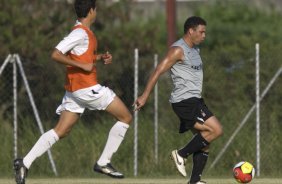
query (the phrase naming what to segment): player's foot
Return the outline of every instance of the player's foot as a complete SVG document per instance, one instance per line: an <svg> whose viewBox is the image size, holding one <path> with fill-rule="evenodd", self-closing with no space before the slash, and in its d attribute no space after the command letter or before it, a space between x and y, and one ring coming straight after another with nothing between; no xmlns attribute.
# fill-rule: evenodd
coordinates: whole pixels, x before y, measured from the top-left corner
<svg viewBox="0 0 282 184"><path fill-rule="evenodd" d="M187 176L185 168L186 158L184 158L179 155L177 150L173 150L171 154L171 158L174 162L178 171L185 177Z"/></svg>
<svg viewBox="0 0 282 184"><path fill-rule="evenodd" d="M116 170L109 162L107 165L103 166L101 166L96 163L94 166L93 170L99 173L101 173L109 176L115 178L124 178L124 175Z"/></svg>
<svg viewBox="0 0 282 184"><path fill-rule="evenodd" d="M24 166L23 161L23 159L15 159L14 162L13 169L14 167L15 175L15 180L17 184L25 184L25 178L27 177L28 169Z"/></svg>
<svg viewBox="0 0 282 184"><path fill-rule="evenodd" d="M197 182L188 182L188 184L208 184L204 181L199 181Z"/></svg>

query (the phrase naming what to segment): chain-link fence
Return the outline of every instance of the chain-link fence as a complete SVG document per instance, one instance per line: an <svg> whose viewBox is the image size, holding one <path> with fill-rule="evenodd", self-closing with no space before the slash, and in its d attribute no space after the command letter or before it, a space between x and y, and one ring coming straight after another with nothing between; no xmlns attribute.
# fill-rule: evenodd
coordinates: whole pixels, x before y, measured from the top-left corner
<svg viewBox="0 0 282 184"><path fill-rule="evenodd" d="M208 106L221 122L224 128L224 135L212 144L210 158L205 172L207 176L231 176L231 171L234 164L242 160L246 160L256 165L256 122L254 106L255 102L255 51L254 47L246 50L248 57L240 57L239 53L237 57L231 58L227 55L216 53L218 52L206 53L202 48L202 58L204 62L204 83L203 96ZM172 87L171 81L168 72L160 78L158 85L158 125L155 124L155 99L153 93L144 108L138 114L138 130L137 175L157 177L177 174L168 156L173 149L179 148L188 142L192 135L190 133L178 134L179 120L173 112L168 101ZM4 61L1 61L0 90L0 136L2 140L2 148L0 154L0 175L6 176L12 174L11 164L14 157L14 100L13 93L15 89L13 78L17 73L17 113L18 127L17 133L18 141L17 145L18 156L24 156L40 136L40 131L25 83L18 67L17 71L13 70L14 64L10 62L3 66ZM52 149L53 158L57 169L60 176L76 175L81 176L89 176L94 175L90 169L101 153L109 130L115 120L105 112L93 111L86 111L74 128L70 136L56 144ZM265 53L262 46L261 51L260 64L261 94L273 80L272 85L261 101L260 118L260 147L261 177L278 176L281 172L279 161L282 157L280 153L281 127L281 71L281 63L280 58L272 58L270 53ZM31 68L24 67L28 59L22 57L21 59L40 119L45 130L52 128L58 119L54 112L61 101L64 91L63 86L59 89L53 89L53 84L59 81L63 84L63 71L57 69L57 73L46 73L42 70L36 70L39 78L29 78L29 73L34 72ZM98 66L101 84L111 87L131 110L134 99L134 52L130 51L127 65L120 71L115 71L114 63L106 69L104 65ZM133 123L122 145L113 159L117 166L128 175L134 175L135 163L134 138L136 134ZM155 54L143 57L141 52L139 56L139 94L142 92L149 76L154 68ZM51 166L49 158L46 154L34 163L30 172L38 176L53 176L54 171ZM109 72L115 72L115 83L106 80ZM187 170L191 171L191 160L188 160ZM235 135L236 129L245 121L242 127ZM163 55L158 55L159 61ZM234 135L231 141L228 140Z"/></svg>

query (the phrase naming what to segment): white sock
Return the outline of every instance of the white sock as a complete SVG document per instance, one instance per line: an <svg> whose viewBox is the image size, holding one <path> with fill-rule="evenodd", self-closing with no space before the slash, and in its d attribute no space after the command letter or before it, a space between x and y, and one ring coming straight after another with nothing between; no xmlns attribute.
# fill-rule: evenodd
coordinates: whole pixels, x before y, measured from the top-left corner
<svg viewBox="0 0 282 184"><path fill-rule="evenodd" d="M24 157L23 162L26 168L29 169L33 161L38 157L39 157L49 149L51 148L53 144L57 142L59 139L58 134L57 136L56 132L52 129L41 135L41 136L35 144L28 154Z"/></svg>
<svg viewBox="0 0 282 184"><path fill-rule="evenodd" d="M97 160L98 165L103 166L109 163L110 163L112 155L117 151L120 145L123 140L127 130L129 127L129 125L125 123L118 121L116 123L111 129L109 133L108 139L106 143L105 147L98 161Z"/></svg>

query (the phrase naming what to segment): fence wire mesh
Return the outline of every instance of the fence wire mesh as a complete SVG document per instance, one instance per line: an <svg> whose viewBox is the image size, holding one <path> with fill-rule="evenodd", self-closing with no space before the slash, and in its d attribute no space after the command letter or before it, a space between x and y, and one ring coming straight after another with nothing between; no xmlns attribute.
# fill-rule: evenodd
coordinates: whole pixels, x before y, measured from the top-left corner
<svg viewBox="0 0 282 184"><path fill-rule="evenodd" d="M243 127L236 136L222 156L214 166L217 169L209 169L213 161L225 145L232 134L240 124L247 113L255 103L255 56L254 47L247 50L247 56L241 56L238 52L235 57L216 53L206 53L203 47L202 56L204 64L204 83L203 96L208 106L221 122L224 128L224 135L212 144L209 161L205 172L205 176L231 176L231 171L234 164L242 160L246 160L256 165L256 133L255 110L251 115ZM154 125L154 95L152 94L144 109L139 112L138 133L138 176L172 176L177 174L169 157L170 151L185 145L193 135L189 133L178 135L179 120L173 112L168 101L172 87L169 73L165 73L158 82L159 119L158 132L158 145L154 145L155 134ZM71 135L54 146L52 150L59 175L64 176L90 176L94 173L90 169L101 153L109 131L115 120L105 112L91 111L86 111L72 131ZM280 153L281 147L280 141L282 137L281 132L282 125L281 88L282 79L280 75L261 102L261 138L261 176L265 177L280 176L281 170L279 161L282 157ZM63 82L64 71L54 67L54 73L45 72L43 67L53 67L50 65L37 68L25 68L26 62L31 62L26 58L21 58L45 131L54 127L58 119L55 110L64 95ZM13 66L10 62L3 71L0 77L0 134L2 141L2 148L0 154L0 176L11 175L11 171L5 170L11 165L13 157ZM17 90L18 94L18 151L20 156L24 156L36 141L40 135L26 91L25 87L19 73ZM115 70L114 64L106 69L104 65L98 66L101 84L111 87L132 111L134 79L133 63L134 59L132 50L132 56L127 58L122 70ZM133 175L133 126L131 126L122 145L112 160L128 175ZM265 53L262 47L261 52L260 73L261 83L260 90L263 91L277 71L281 68L281 57L276 53L277 58L270 57L271 53ZM143 89L154 66L154 54L143 57L141 52L139 63L139 95ZM34 175L43 176L52 176L53 174L48 158L46 154L33 164L31 171ZM158 160L155 160L155 146L158 147ZM191 159L187 165L187 172L191 171ZM108 73L114 73L113 78L107 78ZM57 87L56 83L61 83L61 88ZM37 77L33 77L35 71ZM160 60L163 55L159 55Z"/></svg>

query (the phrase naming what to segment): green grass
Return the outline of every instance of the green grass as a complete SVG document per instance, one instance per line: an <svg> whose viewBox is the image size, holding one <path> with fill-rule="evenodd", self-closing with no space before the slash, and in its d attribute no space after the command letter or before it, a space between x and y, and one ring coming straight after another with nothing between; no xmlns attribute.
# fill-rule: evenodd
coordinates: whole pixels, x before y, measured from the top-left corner
<svg viewBox="0 0 282 184"><path fill-rule="evenodd" d="M175 179L177 178L171 179L167 178L161 179L138 178L132 178L122 179L120 180L108 178L102 179L76 179L72 178L66 179L60 178L56 179L52 178L54 179L27 179L26 183L29 184L186 184L188 180L184 179ZM282 178L274 178L256 179L256 178L250 183L253 184L281 184L282 182ZM236 184L237 182L233 179L206 179L206 181L210 184ZM0 183L3 184L15 184L14 180L12 179L0 179Z"/></svg>

